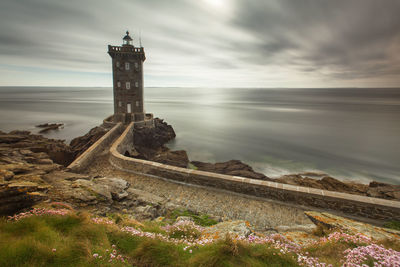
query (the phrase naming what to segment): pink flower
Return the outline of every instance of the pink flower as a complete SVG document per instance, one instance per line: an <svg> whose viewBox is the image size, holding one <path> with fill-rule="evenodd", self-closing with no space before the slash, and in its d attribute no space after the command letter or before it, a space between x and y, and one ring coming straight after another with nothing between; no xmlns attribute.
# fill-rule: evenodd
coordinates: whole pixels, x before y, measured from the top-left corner
<svg viewBox="0 0 400 267"><path fill-rule="evenodd" d="M53 247L52 252L56 252L56 249L54 248Z"/></svg>

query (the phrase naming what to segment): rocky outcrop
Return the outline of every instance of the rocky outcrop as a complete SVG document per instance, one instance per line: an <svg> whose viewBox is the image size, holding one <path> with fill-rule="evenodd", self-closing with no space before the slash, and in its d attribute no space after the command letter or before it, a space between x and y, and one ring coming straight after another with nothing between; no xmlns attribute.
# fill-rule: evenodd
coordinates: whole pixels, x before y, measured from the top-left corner
<svg viewBox="0 0 400 267"><path fill-rule="evenodd" d="M40 133L46 133L52 130L58 130L64 126L64 124L62 123L44 123L46 124L41 124L35 126L43 129L38 132Z"/></svg>
<svg viewBox="0 0 400 267"><path fill-rule="evenodd" d="M27 208L31 207L37 203L48 198L43 192L48 188L39 186L37 184L29 182L21 182L19 183L0 183L0 216L12 215L21 210Z"/></svg>
<svg viewBox="0 0 400 267"><path fill-rule="evenodd" d="M131 156L137 158L153 161L174 166L186 168L189 162L189 160L186 151L182 150L178 151L172 151L164 145L174 139L176 135L171 125L158 118L154 118L154 127L144 126L135 128L133 135L134 151L127 152L125 156Z"/></svg>
<svg viewBox="0 0 400 267"><path fill-rule="evenodd" d="M188 166L189 160L187 153L183 150L175 151L167 150L167 151L155 155L152 159L154 161L165 164L185 168Z"/></svg>
<svg viewBox="0 0 400 267"><path fill-rule="evenodd" d="M16 163L21 162L43 164L50 164L53 162L63 165L67 165L73 161L74 157L74 151L69 146L65 144L63 140L48 139L40 135L34 135L27 131L13 131L7 134L0 132L0 163Z"/></svg>
<svg viewBox="0 0 400 267"><path fill-rule="evenodd" d="M352 182L344 182L329 176L323 173L301 173L297 174L285 175L279 178L273 180L277 181L276 182L294 185L314 188L345 193L361 195L372 197L381 198L392 200L400 200L400 185L394 185L372 181L369 185Z"/></svg>
<svg viewBox="0 0 400 267"><path fill-rule="evenodd" d="M171 125L169 125L165 122L158 118L154 118L154 127L150 127L144 126L135 128L134 133L133 141L135 149L140 155L142 157L146 159L150 159L154 157L158 153L165 148L165 144L174 139L176 135Z"/></svg>
<svg viewBox="0 0 400 267"><path fill-rule="evenodd" d="M375 240L381 241L387 239L400 239L400 231L395 230L391 229L383 228L360 222L338 216L324 212L308 211L304 213L311 221L317 225L320 225L334 231L341 231L351 235L354 235L359 233L364 235Z"/></svg>
<svg viewBox="0 0 400 267"><path fill-rule="evenodd" d="M93 128L88 132L88 133L83 136L75 138L70 142L70 146L73 151L74 151L75 157L77 157L83 153L106 133L110 130L109 129L104 127L105 126L98 126Z"/></svg>
<svg viewBox="0 0 400 267"><path fill-rule="evenodd" d="M217 173L235 176L237 176L255 179L266 180L272 180L263 174L255 172L252 167L238 160L229 160L231 161L217 163L213 164L214 163L206 163L198 161L193 161L191 162L198 170Z"/></svg>
<svg viewBox="0 0 400 267"><path fill-rule="evenodd" d="M387 199L391 199L400 200L400 185L394 185L373 181L369 183L369 185L366 194L368 196Z"/></svg>

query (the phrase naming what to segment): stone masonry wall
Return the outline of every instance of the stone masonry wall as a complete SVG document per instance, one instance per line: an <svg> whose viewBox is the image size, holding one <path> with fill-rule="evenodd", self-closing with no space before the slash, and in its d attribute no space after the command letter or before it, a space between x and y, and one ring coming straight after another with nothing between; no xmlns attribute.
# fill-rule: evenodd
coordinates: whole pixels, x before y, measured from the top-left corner
<svg viewBox="0 0 400 267"><path fill-rule="evenodd" d="M115 167L123 171L145 174L164 178L190 184L212 187L263 198L276 200L299 205L339 211L350 215L383 220L391 219L400 220L400 202L342 193L297 186L233 176L219 174L182 168L139 159L131 158L124 156L125 151L131 148L133 141L133 133L134 123L131 123L125 130L123 134L112 144L110 151L110 163Z"/></svg>
<svg viewBox="0 0 400 267"><path fill-rule="evenodd" d="M99 153L112 143L119 135L123 132L124 128L122 123L118 123L110 130L103 136L98 140L82 154L71 163L71 164L67 167L73 171L83 171L91 163L98 153Z"/></svg>

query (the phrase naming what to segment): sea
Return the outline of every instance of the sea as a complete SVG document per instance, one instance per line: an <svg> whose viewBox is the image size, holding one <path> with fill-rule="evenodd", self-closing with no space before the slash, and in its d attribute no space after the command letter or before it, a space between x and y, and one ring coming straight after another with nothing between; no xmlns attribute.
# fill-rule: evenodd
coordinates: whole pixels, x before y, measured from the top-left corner
<svg viewBox="0 0 400 267"><path fill-rule="evenodd" d="M323 172L340 179L367 183L372 180L396 184L400 184L400 88L145 88L145 111L163 119L174 127L178 137L167 146L175 150L187 150L190 160L217 162L237 159L249 164L256 170L272 177L301 172ZM37 133L39 129L35 125L50 122L61 122L65 124L63 129L45 134L47 138L63 139L68 143L75 137L85 134L113 112L112 88L42 87L0 87L0 130L6 132L17 129Z"/></svg>

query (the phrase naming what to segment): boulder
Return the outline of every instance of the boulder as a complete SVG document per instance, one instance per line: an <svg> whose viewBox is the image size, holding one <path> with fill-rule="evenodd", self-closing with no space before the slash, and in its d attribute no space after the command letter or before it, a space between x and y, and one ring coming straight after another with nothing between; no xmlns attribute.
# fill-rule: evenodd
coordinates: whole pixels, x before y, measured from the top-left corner
<svg viewBox="0 0 400 267"><path fill-rule="evenodd" d="M231 161L217 163L213 164L214 163L206 163L198 161L193 161L191 162L198 170L217 173L223 174L243 177L248 178L264 180L271 180L263 174L255 172L252 167L238 160L229 160Z"/></svg>
<svg viewBox="0 0 400 267"><path fill-rule="evenodd" d="M97 197L98 201L112 202L112 200L120 201L128 196L128 194L125 190L129 187L129 183L122 179L114 178L96 178L98 179L88 180L79 179L74 182L75 186L82 188L96 197Z"/></svg>
<svg viewBox="0 0 400 267"><path fill-rule="evenodd" d="M188 166L189 160L187 153L183 150L176 151L172 151L168 150L168 151L158 154L151 159L153 161L161 163L178 167L185 168Z"/></svg>

